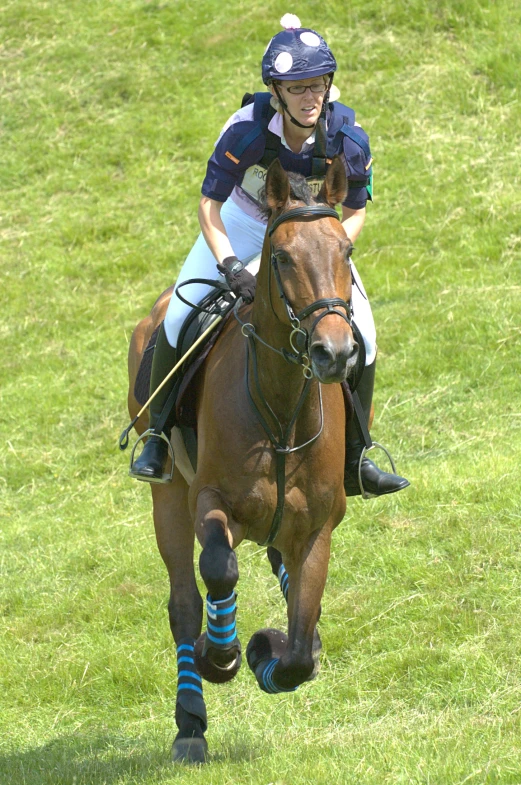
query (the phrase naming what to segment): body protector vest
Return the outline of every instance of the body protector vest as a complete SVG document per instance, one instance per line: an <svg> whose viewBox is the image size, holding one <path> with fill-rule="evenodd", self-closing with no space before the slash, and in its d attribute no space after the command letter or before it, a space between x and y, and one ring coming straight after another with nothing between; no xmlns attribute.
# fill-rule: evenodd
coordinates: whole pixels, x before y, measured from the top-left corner
<svg viewBox="0 0 521 785"><path fill-rule="evenodd" d="M235 159L240 159L245 150L262 134L265 139L265 150L260 161L247 169L241 182L240 187L255 204L260 204L260 194L264 186L268 167L278 157L282 141L280 137L269 130L268 126L276 111L271 105L271 93L257 93L253 95L246 93L242 102L242 107L253 103L256 126L230 150ZM327 169L333 157L343 152L343 139L347 136L361 148L371 162L370 148L365 139L355 130L355 110L335 101L328 128L324 119L320 119L315 128L315 139L312 162L312 175L305 179L313 195L317 196L323 183ZM367 187L371 197L372 165L363 179L349 180L350 187Z"/></svg>

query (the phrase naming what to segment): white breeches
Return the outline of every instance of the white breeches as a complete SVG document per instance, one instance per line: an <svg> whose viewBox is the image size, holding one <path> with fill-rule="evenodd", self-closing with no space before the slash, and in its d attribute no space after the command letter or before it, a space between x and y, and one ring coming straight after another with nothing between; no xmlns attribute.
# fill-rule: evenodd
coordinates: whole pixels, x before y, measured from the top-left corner
<svg viewBox="0 0 521 785"><path fill-rule="evenodd" d="M229 198L221 208L221 216L235 254L239 259L243 260L261 251L267 226L247 215ZM364 339L366 354L366 365L372 364L376 355L376 333L371 308L361 280L353 263L353 274L358 285L352 285L352 301L355 321ZM209 249L201 232L190 252L177 278L176 286L191 278L224 279L217 271L215 258ZM169 304L164 323L167 338L170 344L175 348L181 327L190 310L174 293ZM181 288L181 294L192 303L198 303L208 292L211 287L201 284L194 284ZM259 262L254 260L247 268L254 275L258 270Z"/></svg>

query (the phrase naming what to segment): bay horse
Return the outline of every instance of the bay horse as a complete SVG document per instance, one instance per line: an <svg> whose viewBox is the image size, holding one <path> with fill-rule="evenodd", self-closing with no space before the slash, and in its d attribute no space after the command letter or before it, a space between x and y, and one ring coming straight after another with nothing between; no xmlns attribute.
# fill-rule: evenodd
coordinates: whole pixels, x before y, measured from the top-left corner
<svg viewBox="0 0 521 785"><path fill-rule="evenodd" d="M222 683L234 677L241 663L241 647L236 630L234 590L239 576L235 550L243 539L269 545L268 556L287 599L288 635L273 629L261 630L252 636L245 656L262 690L269 693L292 691L316 674L320 641L316 629L328 568L332 532L345 515L344 471L346 410L341 384L356 366L358 350L351 323L351 276L348 239L334 207L346 199L347 182L343 163L336 157L332 162L316 200L302 177L286 173L276 159L268 170L265 187L268 222L253 305L236 309L237 320L231 317L196 377L198 457L195 477L190 487L176 467L171 484L151 484L154 523L158 546L170 579L169 619L178 654L177 732L172 749L173 760L202 764L207 758L207 721L201 678ZM172 287L159 298L150 315L135 328L129 350L129 413L134 418L140 407L133 393L137 369L151 334L164 318ZM195 535L202 547L198 566L207 590L207 631L202 636L203 604L196 582L193 562ZM141 435L147 426L145 416L135 428Z"/></svg>

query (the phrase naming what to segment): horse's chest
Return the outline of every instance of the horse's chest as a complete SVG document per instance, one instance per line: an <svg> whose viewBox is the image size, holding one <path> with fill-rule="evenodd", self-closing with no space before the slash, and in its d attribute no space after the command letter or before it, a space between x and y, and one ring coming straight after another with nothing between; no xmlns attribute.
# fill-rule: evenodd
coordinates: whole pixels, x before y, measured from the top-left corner
<svg viewBox="0 0 521 785"><path fill-rule="evenodd" d="M284 493L281 531L290 530L292 537L305 537L314 529L321 526L328 520L334 501L335 495L330 485L326 488L321 488L307 472L290 472L284 475ZM232 505L234 519L247 529L247 538L259 542L265 539L272 525L279 501L276 478L272 475L265 477L252 478L249 486L242 495L235 498Z"/></svg>

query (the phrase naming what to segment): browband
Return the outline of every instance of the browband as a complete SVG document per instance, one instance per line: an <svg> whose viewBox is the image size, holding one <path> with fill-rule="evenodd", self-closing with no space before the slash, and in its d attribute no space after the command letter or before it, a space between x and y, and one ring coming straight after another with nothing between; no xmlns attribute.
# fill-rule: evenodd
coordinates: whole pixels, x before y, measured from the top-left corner
<svg viewBox="0 0 521 785"><path fill-rule="evenodd" d="M280 224L288 220L299 217L333 217L340 221L340 218L335 209L328 206L322 206L308 206L295 208L279 215L274 221L268 229L269 238Z"/></svg>

